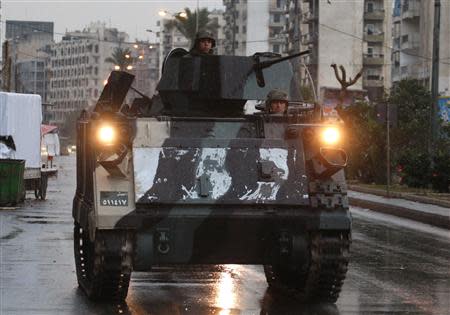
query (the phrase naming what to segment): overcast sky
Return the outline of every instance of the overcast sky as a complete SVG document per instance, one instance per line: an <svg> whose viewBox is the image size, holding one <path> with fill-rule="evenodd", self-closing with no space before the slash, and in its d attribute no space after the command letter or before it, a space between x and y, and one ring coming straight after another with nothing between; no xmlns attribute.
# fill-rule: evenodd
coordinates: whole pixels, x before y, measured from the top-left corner
<svg viewBox="0 0 450 315"><path fill-rule="evenodd" d="M60 40L61 36L57 33L63 33L66 31L81 30L91 22L100 21L117 28L121 31L126 31L130 37L130 41L134 41L135 39L156 41L155 35L144 31L147 29L157 30L156 23L159 18L158 11L164 9L174 13L183 10L183 8L188 7L195 10L197 4L197 0L189 0L185 1L173 0L160 1L152 0L53 0L37 0L27 1L21 0L0 0L1 4L1 21L12 20L54 21L55 40ZM216 8L223 9L222 0L199 0L199 4L200 8L205 7L212 9ZM4 34L5 24L1 23L2 39L4 39Z"/></svg>

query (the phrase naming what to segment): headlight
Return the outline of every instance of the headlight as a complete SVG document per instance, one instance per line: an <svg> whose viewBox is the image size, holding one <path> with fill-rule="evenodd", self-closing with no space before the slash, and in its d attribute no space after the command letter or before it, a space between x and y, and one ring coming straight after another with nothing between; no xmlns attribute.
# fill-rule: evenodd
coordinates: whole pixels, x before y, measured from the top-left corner
<svg viewBox="0 0 450 315"><path fill-rule="evenodd" d="M116 138L116 134L114 128L110 126L106 125L104 125L99 128L97 132L97 138L101 144L106 145L110 145L114 144Z"/></svg>
<svg viewBox="0 0 450 315"><path fill-rule="evenodd" d="M324 144L329 145L334 145L338 143L340 139L340 132L338 128L334 127L328 127L321 131L321 139Z"/></svg>

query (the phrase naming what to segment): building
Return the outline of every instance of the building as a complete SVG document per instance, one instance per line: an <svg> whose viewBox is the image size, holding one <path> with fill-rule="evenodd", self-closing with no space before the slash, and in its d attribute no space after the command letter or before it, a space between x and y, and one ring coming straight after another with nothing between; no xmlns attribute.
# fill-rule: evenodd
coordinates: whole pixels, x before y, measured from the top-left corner
<svg viewBox="0 0 450 315"><path fill-rule="evenodd" d="M164 61L164 58L168 55L170 51L176 48L182 48L187 50L191 49L189 40L175 27L173 23L173 19L163 18L157 21L157 26L161 29L157 32L157 36L160 40L160 45L159 54L160 52L159 61L159 69L162 69L162 65Z"/></svg>
<svg viewBox="0 0 450 315"><path fill-rule="evenodd" d="M362 81L363 89L367 91L368 98L375 101L382 98L384 94L389 92L391 85L391 50L390 46L392 35L392 15L391 6L392 2L389 0L365 0L364 7L364 38L363 65L364 69Z"/></svg>
<svg viewBox="0 0 450 315"><path fill-rule="evenodd" d="M396 0L394 9L393 26L392 80L394 84L406 78L419 80L423 85L431 88L433 44L434 14L434 1L414 0ZM439 68L439 93L443 96L450 96L450 62L446 62L450 59L450 2L441 0L440 33Z"/></svg>
<svg viewBox="0 0 450 315"><path fill-rule="evenodd" d="M226 23L224 31L225 35L225 52L229 54L249 56L257 52L267 52L284 53L283 48L285 44L285 29L286 19L285 8L287 0L272 0L250 1L224 0L223 3L225 7L224 18Z"/></svg>
<svg viewBox="0 0 450 315"><path fill-rule="evenodd" d="M2 90L20 93L36 94L40 95L43 103L47 103L49 81L48 68L48 63L50 56L50 47L53 43L53 22L16 21L6 20L6 39L3 44L2 67ZM50 118L45 106L43 112L44 122L48 122Z"/></svg>
<svg viewBox="0 0 450 315"><path fill-rule="evenodd" d="M127 71L135 76L133 87L143 94L151 98L155 92L157 83L158 83L160 75L159 66L160 51L159 47L160 43L152 43L145 41L138 41L129 48L131 52L130 57L132 60L131 69ZM128 97L128 101L130 102L135 98L140 97L137 93L130 91Z"/></svg>
<svg viewBox="0 0 450 315"><path fill-rule="evenodd" d="M10 39L19 38L29 34L38 32L43 33L51 34L52 38L54 33L54 23L52 22L28 21L6 20L6 26L5 35L6 39Z"/></svg>
<svg viewBox="0 0 450 315"><path fill-rule="evenodd" d="M21 93L26 93L39 94L45 103L47 97L48 77L46 69L49 56L49 49L53 42L53 35L49 33L39 32L35 32L6 40L3 45L3 90Z"/></svg>
<svg viewBox="0 0 450 315"><path fill-rule="evenodd" d="M77 111L95 105L97 100L110 73L114 69L114 65L105 61L105 59L111 56L115 47L129 47L126 43L129 35L114 28L107 28L104 23L93 23L82 31L69 32L63 37L61 42L56 43L51 46L51 55L49 65L50 80L49 87L50 91L48 100L52 105L51 110L53 115L53 119L50 123L55 124L60 126L64 124L66 115L73 111Z"/></svg>
<svg viewBox="0 0 450 315"><path fill-rule="evenodd" d="M215 47L216 54L221 55L225 54L225 44L226 40L225 31L224 33L225 26L224 11L215 9L215 10L211 11L209 15L209 17L213 23L219 26L214 35L216 40L216 49Z"/></svg>
<svg viewBox="0 0 450 315"><path fill-rule="evenodd" d="M332 64L342 65L346 69L347 78L356 76L363 66L363 50L364 44L363 35L364 27L363 23L364 1L337 1L305 0L297 3L288 2L287 7L291 17L297 16L291 12L296 9L300 11L298 15L300 24L297 31L295 23L289 28L287 26L288 43L292 43L285 49L289 51L310 49L310 54L299 59L302 66L301 79L304 86L309 88L315 96L323 102L325 111L332 111L337 100L330 100L329 93L336 95L336 91L341 87L331 67ZM362 79L350 88L356 91L362 91ZM301 42L297 47L297 41Z"/></svg>

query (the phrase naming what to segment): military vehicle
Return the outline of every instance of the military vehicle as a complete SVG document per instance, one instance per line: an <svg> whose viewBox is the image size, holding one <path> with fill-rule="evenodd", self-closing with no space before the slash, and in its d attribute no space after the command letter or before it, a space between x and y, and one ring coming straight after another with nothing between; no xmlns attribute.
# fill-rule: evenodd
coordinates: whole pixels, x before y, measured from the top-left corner
<svg viewBox="0 0 450 315"><path fill-rule="evenodd" d="M95 108L90 112L83 112L77 124L77 187L73 203L75 260L78 282L84 292L92 299L119 301L126 298L132 271L150 271L154 268L172 266L216 264L263 264L269 286L305 301L336 301L346 274L349 256L351 225L344 174L347 158L338 141L338 128L323 123L319 106L302 102L299 83L293 71L297 55L285 57L268 53L260 53L247 57L240 56L192 55L178 48L166 57L156 96L148 98L132 87L133 76L125 72L112 72ZM287 113L272 115L265 112L245 113L243 108L252 101L264 101L269 91L275 88L288 92L291 102ZM124 101L130 89L141 95L128 104Z"/></svg>

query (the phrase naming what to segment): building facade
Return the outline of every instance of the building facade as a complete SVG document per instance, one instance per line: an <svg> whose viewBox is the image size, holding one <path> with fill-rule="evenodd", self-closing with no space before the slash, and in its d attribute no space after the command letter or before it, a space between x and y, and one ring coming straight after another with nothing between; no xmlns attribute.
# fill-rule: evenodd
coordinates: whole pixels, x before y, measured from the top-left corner
<svg viewBox="0 0 450 315"><path fill-rule="evenodd" d="M11 20L6 20L6 24L5 37L7 39L19 38L29 34L38 32L43 33L51 34L53 37L54 29L54 22L27 21Z"/></svg>
<svg viewBox="0 0 450 315"><path fill-rule="evenodd" d="M44 104L48 101L48 88L49 84L48 63L50 56L50 47L53 43L53 22L45 22L6 20L6 39L3 44L2 67L2 90L30 94L39 94ZM44 122L48 122L50 118L46 107L44 106L43 114Z"/></svg>
<svg viewBox="0 0 450 315"><path fill-rule="evenodd" d="M155 92L157 83L158 83L160 75L159 66L160 51L159 47L160 43L151 43L147 41L138 41L129 48L131 52L130 58L132 58L131 69L127 71L135 76L133 87L143 94L151 98ZM127 98L128 102L131 103L132 99L142 97L133 91L129 91Z"/></svg>
<svg viewBox="0 0 450 315"><path fill-rule="evenodd" d="M391 50L390 46L392 35L392 15L391 6L392 2L389 0L366 0L364 4L364 38L363 65L364 69L362 81L363 85L363 89L367 91L369 99L374 101L382 98L384 94L389 92L391 85Z"/></svg>
<svg viewBox="0 0 450 315"><path fill-rule="evenodd" d="M392 78L393 84L407 78L419 80L424 86L431 87L433 45L434 15L434 1L414 0L396 0L395 5L393 21L393 29ZM439 93L443 96L450 96L450 52L450 3L447 1L441 1L440 19L439 80Z"/></svg>
<svg viewBox="0 0 450 315"><path fill-rule="evenodd" d="M285 32L286 18L285 6L288 0L272 0L250 1L224 0L223 3L225 7L224 17L225 23L224 34L225 32L225 46L224 53L232 55L239 55L248 56L258 52L265 52L284 53L284 47L286 40Z"/></svg>
<svg viewBox="0 0 450 315"><path fill-rule="evenodd" d="M114 70L114 65L105 61L105 59L111 56L115 48L120 46L127 47L128 35L113 28L107 28L103 23L93 23L83 31L69 32L63 37L61 42L56 43L51 46L51 55L49 63L50 82L49 87L50 91L48 100L52 105L51 109L53 116L52 123L60 126L64 124L66 116L71 112L80 110L95 105L96 102L111 71Z"/></svg>
<svg viewBox="0 0 450 315"><path fill-rule="evenodd" d="M168 55L170 51L176 48L182 48L187 50L191 49L189 40L173 25L173 19L163 18L156 22L159 28L159 32L157 32L157 36L160 40L159 59L159 69L162 69L164 58Z"/></svg>

